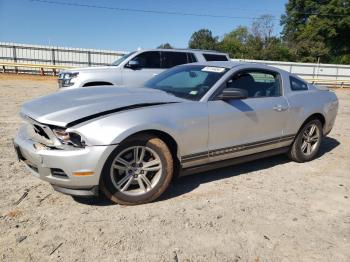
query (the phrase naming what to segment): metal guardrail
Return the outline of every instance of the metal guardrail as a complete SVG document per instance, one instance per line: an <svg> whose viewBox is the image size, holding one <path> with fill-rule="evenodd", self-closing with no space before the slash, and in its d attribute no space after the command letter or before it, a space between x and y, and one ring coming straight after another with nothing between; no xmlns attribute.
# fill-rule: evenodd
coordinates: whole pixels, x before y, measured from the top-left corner
<svg viewBox="0 0 350 262"><path fill-rule="evenodd" d="M6 67L9 67L14 68L14 72L17 73L19 73L18 68L33 68L38 69L40 70L40 74L44 76L45 74L45 69L47 69L52 70L52 74L55 75L57 75L57 70L72 68L74 67L68 66L51 65L41 64L30 64L18 63L4 62L0 62L0 67L2 67L2 72L5 73L6 73Z"/></svg>
<svg viewBox="0 0 350 262"><path fill-rule="evenodd" d="M336 80L330 79L308 79L304 78L304 80L310 83L318 85L322 85L330 87L338 87L342 88L346 87L350 87L350 80L348 79L334 79Z"/></svg>

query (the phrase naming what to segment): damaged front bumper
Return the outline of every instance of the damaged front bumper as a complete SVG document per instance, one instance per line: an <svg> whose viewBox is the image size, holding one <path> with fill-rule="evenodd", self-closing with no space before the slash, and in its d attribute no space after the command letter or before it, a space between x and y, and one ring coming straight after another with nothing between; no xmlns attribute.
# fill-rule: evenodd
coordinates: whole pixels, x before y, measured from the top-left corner
<svg viewBox="0 0 350 262"><path fill-rule="evenodd" d="M32 140L28 135L26 125L22 125L14 141L14 144L18 158L22 161L30 172L35 176L43 180L48 182L58 191L66 194L80 196L94 196L98 194L98 189L100 178L104 164L108 157L115 147L111 145L107 146L87 146L84 148L80 148L68 150L64 149L53 149Z"/></svg>

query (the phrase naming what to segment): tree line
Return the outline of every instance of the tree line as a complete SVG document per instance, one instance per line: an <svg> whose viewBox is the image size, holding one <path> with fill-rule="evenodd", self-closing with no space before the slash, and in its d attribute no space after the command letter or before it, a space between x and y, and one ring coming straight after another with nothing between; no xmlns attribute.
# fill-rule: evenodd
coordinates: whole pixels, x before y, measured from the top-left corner
<svg viewBox="0 0 350 262"><path fill-rule="evenodd" d="M254 20L250 26L240 26L228 33L220 37L213 35L211 30L204 28L193 33L188 44L189 48L215 50L227 53L233 58L265 60L290 61L299 62L312 62L350 64L350 0L289 0L286 6L285 14L281 17L280 22L282 29L280 36L273 35L274 23L273 15L264 15ZM167 43L159 46L159 48L172 48L171 44Z"/></svg>

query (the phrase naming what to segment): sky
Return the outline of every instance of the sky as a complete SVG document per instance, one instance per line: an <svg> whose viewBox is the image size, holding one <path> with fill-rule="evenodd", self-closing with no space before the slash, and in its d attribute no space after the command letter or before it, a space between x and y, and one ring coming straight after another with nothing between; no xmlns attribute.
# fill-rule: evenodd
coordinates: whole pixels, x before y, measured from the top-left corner
<svg viewBox="0 0 350 262"><path fill-rule="evenodd" d="M51 0L55 2L73 3L127 9L150 10L165 12L204 14L216 16L230 16L230 18L183 15L175 15L144 12L121 11L121 10L62 5L28 0L0 0L0 41L29 44L50 45L70 47L89 48L125 51L130 51L140 48L154 48L163 43L169 42L173 47L186 48L193 32L203 28L211 30L215 36L221 37L241 25L250 27L254 18L267 14L274 16L275 20L274 34L279 35L281 28L279 20L284 11L287 0L146 0Z"/></svg>

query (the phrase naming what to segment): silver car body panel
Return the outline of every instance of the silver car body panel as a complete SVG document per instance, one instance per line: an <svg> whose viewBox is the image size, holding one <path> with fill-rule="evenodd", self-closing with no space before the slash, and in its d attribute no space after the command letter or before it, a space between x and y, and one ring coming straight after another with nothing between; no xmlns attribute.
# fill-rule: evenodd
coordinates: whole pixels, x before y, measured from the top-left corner
<svg viewBox="0 0 350 262"><path fill-rule="evenodd" d="M303 123L313 114L321 114L325 120L323 133L327 135L333 127L338 108L338 101L334 92L321 90L310 84L307 91L292 91L290 87L289 73L279 69L258 64L227 62L208 62L197 64L229 68L229 71L198 101L184 100L160 91L143 88L92 87L81 89L63 91L25 103L20 113L39 122L44 126L56 125L54 126L68 127L67 131L79 134L87 143L85 148L72 150L38 149L33 148L36 142L22 127L15 140L28 161L35 165L41 178L53 184L74 188L98 185L103 166L111 152L124 140L135 133L151 131L161 132L168 135L176 142L178 149L176 153L183 169L279 148L290 146ZM259 69L270 70L279 73L282 85L281 96L271 97L250 98L228 102L213 99L214 95L229 78L232 74L244 69ZM51 167L60 168L68 175L68 181L52 177L49 171ZM75 177L73 173L82 170L94 171L92 177ZM139 104L139 107L128 107Z"/></svg>

